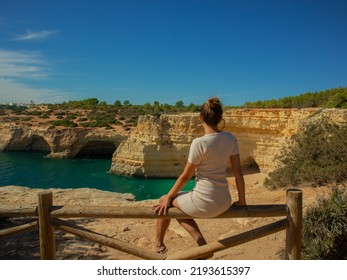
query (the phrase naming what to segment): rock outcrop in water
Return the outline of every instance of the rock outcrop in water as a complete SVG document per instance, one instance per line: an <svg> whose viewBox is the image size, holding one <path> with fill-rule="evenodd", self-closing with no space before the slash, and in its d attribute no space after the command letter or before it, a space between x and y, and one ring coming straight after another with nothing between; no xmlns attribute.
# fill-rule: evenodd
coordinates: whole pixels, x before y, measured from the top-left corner
<svg viewBox="0 0 347 280"><path fill-rule="evenodd" d="M113 155L112 164L110 172L123 175L145 177L176 177L182 170L187 160L190 144L194 138L202 135L203 129L196 114L182 114L180 115L163 115L159 117L151 116L140 116L137 127L131 133L128 139L119 146L117 150Z"/></svg>
<svg viewBox="0 0 347 280"><path fill-rule="evenodd" d="M119 146L113 156L111 169L112 173L131 176L152 177L177 177L183 169L186 162L190 144L193 139L203 134L203 129L199 122L198 114L184 114L182 115L163 115L159 117L149 116L140 117L138 125L131 133L128 139ZM326 114L334 120L342 122L347 121L347 110L325 109L311 108L313 109L237 109L228 111L224 113L225 125L224 130L232 132L238 138L242 166L248 166L255 165L259 167L260 171L265 173L275 168L275 157L283 146L286 139L296 133L301 123L311 118Z"/></svg>

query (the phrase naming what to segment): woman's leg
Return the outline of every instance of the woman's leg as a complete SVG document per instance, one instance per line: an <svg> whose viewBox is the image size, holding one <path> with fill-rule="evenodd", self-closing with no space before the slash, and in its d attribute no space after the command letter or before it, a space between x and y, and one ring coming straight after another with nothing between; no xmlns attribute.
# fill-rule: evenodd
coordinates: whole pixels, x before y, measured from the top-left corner
<svg viewBox="0 0 347 280"><path fill-rule="evenodd" d="M207 244L207 243L200 230L197 224L194 219L177 219L178 223L188 232L197 243L200 246ZM176 198L172 202L173 206L174 206L179 209L180 209Z"/></svg>
<svg viewBox="0 0 347 280"><path fill-rule="evenodd" d="M156 230L156 249L157 253L164 253L168 250L167 249L164 243L164 238L167 230L170 224L171 220L169 219L157 219ZM160 203L161 199L161 197L159 200Z"/></svg>
<svg viewBox="0 0 347 280"><path fill-rule="evenodd" d="M207 244L207 243L200 230L197 224L194 219L177 219L177 220L182 227L190 234L196 243L200 246Z"/></svg>
<svg viewBox="0 0 347 280"><path fill-rule="evenodd" d="M162 253L166 252L166 247L164 243L164 240L165 234L170 224L170 219L157 219L156 234L156 249L158 253Z"/></svg>
<svg viewBox="0 0 347 280"><path fill-rule="evenodd" d="M177 220L182 227L189 233L199 246L203 246L203 245L207 244L207 243L200 230L195 220L193 219L177 219ZM207 259L213 257L214 253L210 253L206 255L199 258L197 259ZM177 201L173 201L173 206L179 208Z"/></svg>
<svg viewBox="0 0 347 280"><path fill-rule="evenodd" d="M207 243L194 219L177 219L177 220L182 227L188 232L197 243L200 246L207 244ZM157 219L156 236L156 243L157 253L161 253L166 251L166 247L164 243L164 238L167 230L170 224L171 219ZM172 200L172 205L177 208L180 209L176 198Z"/></svg>

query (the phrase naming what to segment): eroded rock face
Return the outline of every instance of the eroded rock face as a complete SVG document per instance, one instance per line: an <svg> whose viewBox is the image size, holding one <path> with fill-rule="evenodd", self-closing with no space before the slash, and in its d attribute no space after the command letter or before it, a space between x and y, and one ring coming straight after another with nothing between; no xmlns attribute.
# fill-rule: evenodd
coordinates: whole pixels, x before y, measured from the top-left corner
<svg viewBox="0 0 347 280"><path fill-rule="evenodd" d="M130 176L167 178L179 176L182 171L187 160L190 145L193 139L203 135L203 130L197 114L179 114L181 115L140 116L137 127L133 129L129 135L112 130L92 128L58 128L50 129L44 126L32 126L10 123L0 122L0 151L38 151L47 152L49 157L66 158L83 157L87 156L96 157L112 157L111 173ZM231 132L237 137L240 149L241 162L243 166L258 165L261 172L267 173L275 168L275 158L289 137L296 133L301 123L326 114L336 122L347 122L347 110L327 109L315 109L237 109L224 112L225 125L224 130Z"/></svg>
<svg viewBox="0 0 347 280"><path fill-rule="evenodd" d="M94 157L111 157L114 152L121 142L125 140L127 136L115 132L111 130L83 128L61 128L49 129L46 127L19 125L7 124L9 123L1 124L0 122L0 151L37 151L49 153L47 157L58 158L69 158L89 156Z"/></svg>
<svg viewBox="0 0 347 280"><path fill-rule="evenodd" d="M247 109L237 109L226 112L224 117L226 121L225 130L230 131L237 137L240 149L241 165L246 166L254 164L258 165L261 172L267 173L275 168L275 157L278 153L283 145L289 137L296 133L301 123L316 113L319 109Z"/></svg>
<svg viewBox="0 0 347 280"><path fill-rule="evenodd" d="M235 134L239 141L241 161L243 165L247 166L253 162L255 162L263 173L267 173L273 170L276 166L275 158L287 142L288 139L297 132L300 126L314 119L325 116L338 123L347 123L347 110L334 109L308 108L306 109L272 109L232 110L226 113L225 117L226 121L226 130L231 131Z"/></svg>
<svg viewBox="0 0 347 280"><path fill-rule="evenodd" d="M164 115L159 117L151 116L140 116L137 127L132 131L128 139L120 145L115 153L114 153L110 172L123 175L145 177L176 177L182 170L187 160L190 144L194 138L202 135L203 129L198 119L196 114L184 114L180 115Z"/></svg>
<svg viewBox="0 0 347 280"><path fill-rule="evenodd" d="M121 144L113 155L112 164L110 172L122 175L148 177L176 177L180 175L187 160L190 145L193 139L203 135L203 129L198 118L198 114L183 114L181 115L163 115L159 117L144 116L139 119L138 125L132 132L127 140ZM328 109L324 110L314 108L312 109L239 109L227 111L224 115L225 123L224 130L232 132L237 137L240 149L241 165L246 166L255 164L259 166L260 171L266 173L275 168L275 158L289 137L295 134L301 124L309 119L323 115L327 115L335 121L342 122L347 122L347 110Z"/></svg>

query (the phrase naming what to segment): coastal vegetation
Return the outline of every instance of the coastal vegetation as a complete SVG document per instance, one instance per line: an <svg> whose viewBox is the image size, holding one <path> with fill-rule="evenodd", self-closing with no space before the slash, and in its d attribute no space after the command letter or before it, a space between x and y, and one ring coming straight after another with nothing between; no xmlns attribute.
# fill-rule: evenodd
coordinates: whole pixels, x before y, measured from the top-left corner
<svg viewBox="0 0 347 280"><path fill-rule="evenodd" d="M318 92L309 92L294 96L291 96L277 99L273 99L264 101L246 102L242 107L247 108L307 108L311 107L332 108L347 108L347 87L341 87Z"/></svg>
<svg viewBox="0 0 347 280"><path fill-rule="evenodd" d="M264 185L272 189L283 187L312 185L316 187L325 185L332 186L332 194L328 197L320 197L315 206L309 208L304 217L303 222L303 239L302 258L311 260L338 259L347 259L347 188L346 184L347 178L347 123L339 124L331 122L328 118L322 117L311 122L301 128L298 133L293 136L285 149L278 155L277 159L279 164L278 168L268 174L268 176L264 181Z"/></svg>
<svg viewBox="0 0 347 280"><path fill-rule="evenodd" d="M104 101L100 101L96 98L89 98L78 101L70 101L57 104L48 104L34 105L33 101L29 106L11 105L0 105L0 116L12 115L7 118L8 121L23 121L29 124L31 119L36 118L42 119L40 124L49 125L51 129L58 126L69 127L103 127L109 129L117 125L122 127L127 131L136 125L140 115L150 115L159 116L162 114L174 114L188 112L199 112L200 105L191 103L186 106L183 101L179 100L174 104L161 103L157 100L152 103L148 102L142 105L134 105L128 100L121 101L116 99L113 104L109 104ZM336 108L347 108L347 87L340 87L319 92L311 93L306 93L299 95L264 101L248 102L240 106L231 106L225 105L224 110L235 108L302 108L313 107Z"/></svg>
<svg viewBox="0 0 347 280"><path fill-rule="evenodd" d="M310 260L347 260L347 190L346 186L342 189L334 188L330 196L317 198L316 205L311 206L307 211L303 220L302 258Z"/></svg>
<svg viewBox="0 0 347 280"><path fill-rule="evenodd" d="M278 168L271 172L264 182L265 186L270 188L274 188L303 185L302 184L318 186L331 183L347 181L347 123L340 124L331 122L327 117L321 117L310 122L303 126L296 134L292 136L288 144L280 153L277 157L278 164Z"/></svg>
<svg viewBox="0 0 347 280"><path fill-rule="evenodd" d="M123 102L117 100L111 105L103 101L100 101L96 98L90 98L79 101L71 101L58 104L49 104L33 106L0 105L0 115L4 116L9 115L8 121L29 121L34 117L39 118L46 124L53 128L58 126L69 127L97 127L112 128L112 126L119 125L128 130L132 127L136 126L138 119L140 115L150 115L159 116L164 113L169 114L189 112L199 112L200 105L193 104L185 105L183 101L179 100L173 106L166 103L162 104L156 101L142 105L133 105L127 99Z"/></svg>

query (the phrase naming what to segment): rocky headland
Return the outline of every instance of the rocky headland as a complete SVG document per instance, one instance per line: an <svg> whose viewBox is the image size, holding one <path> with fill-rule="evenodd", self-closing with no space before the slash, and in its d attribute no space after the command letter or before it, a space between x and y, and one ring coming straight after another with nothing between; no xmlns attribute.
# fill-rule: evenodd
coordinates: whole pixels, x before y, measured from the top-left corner
<svg viewBox="0 0 347 280"><path fill-rule="evenodd" d="M193 139L203 134L203 129L199 122L198 114L189 114L152 116L140 116L137 126L128 131L113 129L77 127L73 128L57 127L52 129L47 125L30 125L19 122L0 122L0 151L42 151L48 153L48 157L71 158L87 156L94 157L107 157L112 158L111 173L130 176L167 178L178 176L182 170L187 159L190 144ZM289 137L296 133L301 124L313 118L326 115L338 122L347 122L347 110L310 108L308 109L237 109L226 111L224 115L225 122L223 130L231 132L237 137L240 149L241 161L243 166L257 166L261 172L266 173L275 168L275 158Z"/></svg>

